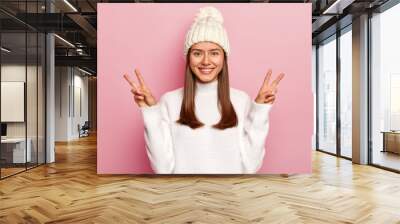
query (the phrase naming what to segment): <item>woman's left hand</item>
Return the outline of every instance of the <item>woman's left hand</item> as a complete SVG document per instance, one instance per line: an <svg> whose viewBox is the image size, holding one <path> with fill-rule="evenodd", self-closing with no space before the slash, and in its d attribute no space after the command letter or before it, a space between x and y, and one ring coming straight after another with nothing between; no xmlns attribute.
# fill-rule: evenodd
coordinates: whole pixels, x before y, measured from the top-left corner
<svg viewBox="0 0 400 224"><path fill-rule="evenodd" d="M279 83L283 78L284 77L284 73L280 73L278 77L270 84L269 83L272 73L272 69L269 69L265 77L264 82L260 89L258 94L255 100L256 103L263 104L273 104L276 98L277 88L277 87Z"/></svg>

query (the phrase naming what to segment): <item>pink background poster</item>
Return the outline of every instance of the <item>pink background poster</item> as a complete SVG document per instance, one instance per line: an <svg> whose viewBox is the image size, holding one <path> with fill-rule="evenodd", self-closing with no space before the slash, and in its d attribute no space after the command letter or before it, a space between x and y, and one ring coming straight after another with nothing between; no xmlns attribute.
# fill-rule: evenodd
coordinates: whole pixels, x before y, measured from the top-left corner
<svg viewBox="0 0 400 224"><path fill-rule="evenodd" d="M200 7L213 6L220 10L224 18L224 26L228 33L231 51L228 61L231 87L245 91L254 99L264 79L267 69L272 68L274 78L281 72L287 74L279 86L278 98L270 113L270 128L266 143L266 152L263 165L258 173L310 173L313 126L313 103L311 73L311 4L265 4L261 3L185 4L172 3L168 4L143 3L125 4L100 3L98 7L98 117L97 173L102 174L132 174L153 173L145 151L143 122L140 111L134 102L128 85L122 77L125 72L134 77L134 68L139 68L157 100L164 93L183 86L185 61L183 53L184 37Z"/></svg>

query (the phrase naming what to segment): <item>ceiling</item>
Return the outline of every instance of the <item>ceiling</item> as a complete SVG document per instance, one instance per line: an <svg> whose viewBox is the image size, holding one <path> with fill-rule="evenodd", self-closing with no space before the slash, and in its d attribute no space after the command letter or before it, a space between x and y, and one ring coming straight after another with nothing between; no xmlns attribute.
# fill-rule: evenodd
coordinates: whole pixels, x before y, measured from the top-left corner
<svg viewBox="0 0 400 224"><path fill-rule="evenodd" d="M80 66L95 73L97 65L96 59L97 55L96 47L97 33L97 3L125 3L146 2L163 3L190 2L175 0L176 1L122 0L47 0L47 9L45 0L24 1L18 0L0 0L0 21L2 33L8 33L1 37L9 39L1 41L10 45L18 50L18 46L24 46L25 40L22 36L27 28L29 31L50 32L55 32L59 37L55 38L56 48L56 65ZM371 10L379 6L389 0L281 0L225 1L201 1L204 2L241 2L266 3L312 3L312 25L313 43L318 42L336 32L337 27L343 26L343 27L351 23L351 18L367 10ZM31 52L35 44L28 44L27 52ZM340 26L336 24L340 20Z"/></svg>

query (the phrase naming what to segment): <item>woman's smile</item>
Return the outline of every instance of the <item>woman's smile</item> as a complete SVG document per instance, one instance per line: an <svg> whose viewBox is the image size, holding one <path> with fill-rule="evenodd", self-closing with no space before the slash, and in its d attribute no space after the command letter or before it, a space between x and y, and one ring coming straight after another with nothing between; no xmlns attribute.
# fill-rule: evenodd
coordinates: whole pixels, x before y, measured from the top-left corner
<svg viewBox="0 0 400 224"><path fill-rule="evenodd" d="M213 68L199 68L199 69L201 73L206 75L211 74L211 72L215 69Z"/></svg>

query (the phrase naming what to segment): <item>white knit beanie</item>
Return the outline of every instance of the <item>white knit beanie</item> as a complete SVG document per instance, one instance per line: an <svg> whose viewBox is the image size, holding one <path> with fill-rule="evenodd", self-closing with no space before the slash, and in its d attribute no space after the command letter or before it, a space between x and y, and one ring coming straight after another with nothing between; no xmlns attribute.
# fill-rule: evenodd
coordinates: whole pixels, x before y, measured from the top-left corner
<svg viewBox="0 0 400 224"><path fill-rule="evenodd" d="M207 7L200 8L198 13L194 21L186 35L186 38L184 46L184 55L186 56L191 46L199 42L206 41L214 42L224 49L226 55L229 55L230 50L229 47L229 43L227 33L223 26L223 18L221 13L214 7L209 6Z"/></svg>

